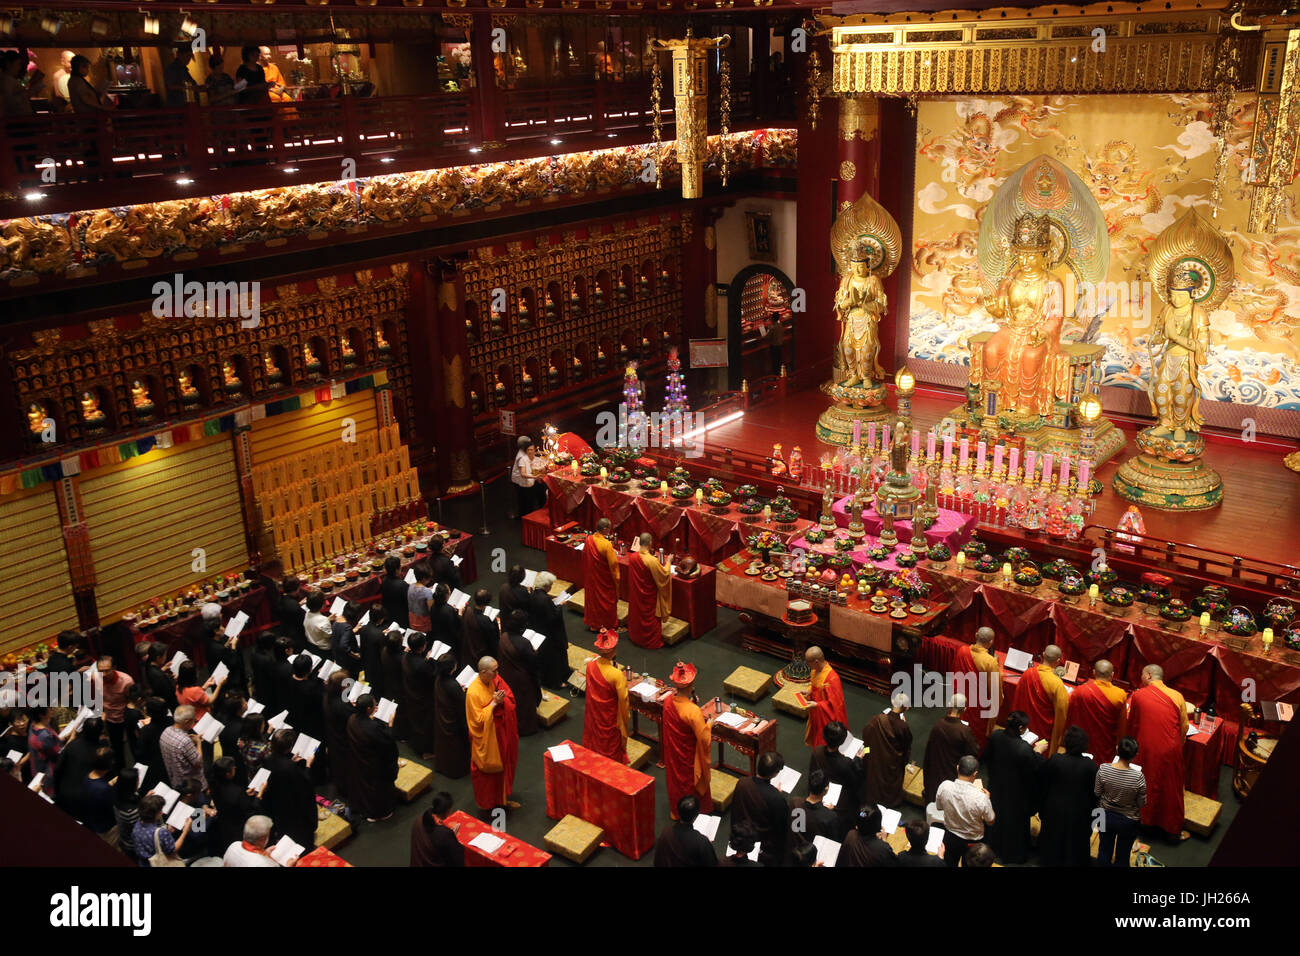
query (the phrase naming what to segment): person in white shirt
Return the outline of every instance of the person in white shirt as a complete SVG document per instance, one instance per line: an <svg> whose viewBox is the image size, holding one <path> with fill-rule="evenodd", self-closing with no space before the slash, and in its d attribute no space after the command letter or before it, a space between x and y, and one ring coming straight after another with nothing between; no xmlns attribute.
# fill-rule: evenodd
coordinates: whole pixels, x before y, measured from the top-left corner
<svg viewBox="0 0 1300 956"><path fill-rule="evenodd" d="M319 652L329 657L331 653L332 639L332 627L330 618L322 612L325 602L325 595L320 590L313 590L308 594L305 602L307 612L304 619L304 629L308 642Z"/></svg>
<svg viewBox="0 0 1300 956"><path fill-rule="evenodd" d="M244 826L242 842L230 844L223 857L223 867L281 867L279 863L268 855L267 846L273 823L270 817L262 815L254 815L247 820ZM296 863L296 857L289 862Z"/></svg>
<svg viewBox="0 0 1300 956"><path fill-rule="evenodd" d="M985 826L995 823L995 816L988 792L975 779L979 769L979 762L975 757L969 755L961 757L957 767L957 779L941 783L936 793L935 806L944 816L944 859L948 866L957 866L969 845L984 840Z"/></svg>
<svg viewBox="0 0 1300 956"><path fill-rule="evenodd" d="M532 510L534 497L533 488L535 481L532 475L531 465L527 451L534 444L529 436L520 436L517 441L517 453L511 473L511 481L516 487L518 514L520 518Z"/></svg>

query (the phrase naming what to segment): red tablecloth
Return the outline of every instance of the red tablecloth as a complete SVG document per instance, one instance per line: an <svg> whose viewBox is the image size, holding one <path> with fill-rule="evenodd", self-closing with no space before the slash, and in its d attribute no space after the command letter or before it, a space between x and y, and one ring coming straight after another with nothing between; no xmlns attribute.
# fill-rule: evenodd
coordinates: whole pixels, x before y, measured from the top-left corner
<svg viewBox="0 0 1300 956"><path fill-rule="evenodd" d="M296 867L350 867L353 866L324 846L316 848L299 859Z"/></svg>
<svg viewBox="0 0 1300 956"><path fill-rule="evenodd" d="M466 865L481 867L538 867L547 866L551 858L550 854L504 832L497 831L488 825L463 811L456 811L447 817L447 824L461 824L456 837L465 848ZM505 844L492 855L468 844L472 839L485 831L505 840Z"/></svg>
<svg viewBox="0 0 1300 956"><path fill-rule="evenodd" d="M524 516L522 520L521 536L523 546L540 550L545 550L545 540L551 529L551 516L549 507L544 507Z"/></svg>
<svg viewBox="0 0 1300 956"><path fill-rule="evenodd" d="M566 739L574 754L573 760L555 761L549 749L544 756L547 815L555 820L571 814L603 828L608 844L633 859L638 859L653 848L655 840L655 780L648 775L593 752Z"/></svg>

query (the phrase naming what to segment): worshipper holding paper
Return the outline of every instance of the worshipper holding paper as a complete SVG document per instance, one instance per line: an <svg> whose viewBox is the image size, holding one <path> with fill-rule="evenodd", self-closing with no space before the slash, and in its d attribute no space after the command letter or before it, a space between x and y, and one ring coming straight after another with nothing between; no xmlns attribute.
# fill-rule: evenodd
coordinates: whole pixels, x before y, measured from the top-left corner
<svg viewBox="0 0 1300 956"><path fill-rule="evenodd" d="M714 866L718 864L716 853L709 839L693 826L700 813L699 800L695 795L689 794L680 798L677 802L672 822L662 832L655 843L653 866L658 867L691 867Z"/></svg>
<svg viewBox="0 0 1300 956"><path fill-rule="evenodd" d="M731 810L731 827L744 824L750 827L760 843L759 862L765 866L780 866L785 863L788 850L789 820L789 808L785 796L773 785L773 779L784 769L784 759L775 751L761 754L757 761L755 777L741 777L735 788Z"/></svg>
<svg viewBox="0 0 1300 956"><path fill-rule="evenodd" d="M163 797L151 793L145 796L139 803L139 820L134 826L132 840L139 865L149 867L154 856L159 854L173 858L177 857L191 832L194 821L192 817L187 819L181 831L175 837L162 818L162 812L166 802Z"/></svg>
<svg viewBox="0 0 1300 956"><path fill-rule="evenodd" d="M476 804L482 810L489 813L496 808L518 809L521 805L510 799L518 757L518 730L515 698L509 686L499 675L497 661L488 655L478 661L478 676L468 684L465 695L465 711L471 751L471 775Z"/></svg>
<svg viewBox="0 0 1300 956"><path fill-rule="evenodd" d="M103 715L109 741L119 767L126 764L125 742L129 739L135 752L135 722L127 707L128 693L136 684L130 675L116 669L111 655L105 655L98 658L96 676L102 697Z"/></svg>
<svg viewBox="0 0 1300 956"><path fill-rule="evenodd" d="M924 820L912 820L903 825L909 844L908 849L896 855L896 865L903 867L945 867L945 844L940 842L937 855L932 855L927 852L927 844L929 839L930 827Z"/></svg>
<svg viewBox="0 0 1300 956"><path fill-rule="evenodd" d="M849 722L840 677L827 661L821 648L813 645L805 651L805 660L810 672L810 691L807 699L814 707L808 711L805 742L808 746L815 747L822 741L824 728L833 721L837 721L847 727Z"/></svg>
<svg viewBox="0 0 1300 956"><path fill-rule="evenodd" d="M499 637L497 654L500 676L512 691L516 703L518 733L521 738L536 734L541 727L536 708L541 704L541 688L539 680L539 657L530 640L522 635L528 628L528 617L524 610L518 609L504 613L504 627Z"/></svg>
<svg viewBox="0 0 1300 956"><path fill-rule="evenodd" d="M297 730L285 729L276 732L271 739L270 754L263 765L270 775L261 798L262 807L274 822L276 831L282 835L287 835L304 847L313 846L317 820L315 793L306 761L292 753L299 736Z"/></svg>
<svg viewBox="0 0 1300 956"><path fill-rule="evenodd" d="M902 801L904 773L911 755L912 734L904 715L911 705L907 694L897 693L892 696L889 710L872 718L864 728L863 739L867 752L864 762L866 773L866 805L878 804L892 808Z"/></svg>
<svg viewBox="0 0 1300 956"><path fill-rule="evenodd" d="M91 766L83 785L81 799L81 822L90 830L98 835L112 846L116 846L118 841L113 809L114 803L114 792L110 778L114 772L116 765L112 750L109 746L101 745L94 754Z"/></svg>
<svg viewBox="0 0 1300 956"><path fill-rule="evenodd" d="M824 772L830 784L837 784L841 787L839 800L834 807L839 822L838 835L833 838L838 841L854 827L864 799L865 789L865 772L860 744L852 756L847 756L840 751L850 736L845 725L837 721L831 721L823 730L824 744L815 748L809 763L810 778L814 771Z"/></svg>
<svg viewBox="0 0 1300 956"><path fill-rule="evenodd" d="M322 740L324 736L324 684L316 677L312 659L302 652L292 662L293 673L284 707L288 712L287 720L290 726L318 740Z"/></svg>
<svg viewBox="0 0 1300 956"><path fill-rule="evenodd" d="M429 633L432 627L431 616L433 573L425 562L420 562L413 566L412 571L415 583L407 589L407 612L409 620L409 628Z"/></svg>
<svg viewBox="0 0 1300 956"><path fill-rule="evenodd" d="M228 844L228 848L224 850L223 867L270 868L280 867L280 863L271 857L268 848L269 841L274 821L266 815L252 815L241 827L240 838ZM289 865L294 865L297 861L297 857L289 859Z"/></svg>
<svg viewBox="0 0 1300 956"><path fill-rule="evenodd" d="M391 728L374 716L379 702L370 694L362 694L356 702L354 715L349 719L348 728L353 783L352 802L354 807L372 823L390 819L396 806L397 795L395 783L399 769L406 761L399 759L397 745ZM297 840L305 846L312 845L312 841Z"/></svg>
<svg viewBox="0 0 1300 956"><path fill-rule="evenodd" d="M1043 651L1041 663L1025 671L1019 681L1013 703L1014 709L1025 712L1029 717L1028 729L1038 736L1048 741L1047 756L1055 755L1065 732L1069 695L1062 680L1055 671L1062 661L1062 653L1059 647L1049 644Z"/></svg>
<svg viewBox="0 0 1300 956"><path fill-rule="evenodd" d="M1146 780L1141 770L1131 762L1139 753L1138 742L1130 735L1119 740L1114 761L1101 764L1094 781L1094 791L1105 813L1104 825L1099 828L1098 862L1101 866L1125 868L1130 866L1131 847L1137 835L1142 809L1147 799Z"/></svg>
<svg viewBox="0 0 1300 956"><path fill-rule="evenodd" d="M325 683L323 704L324 728L323 741L327 750L330 778L342 795L349 797L352 787L352 770L350 748L347 730L348 722L355 709L344 697L345 685L351 675L345 670L341 669L332 673Z"/></svg>
<svg viewBox="0 0 1300 956"><path fill-rule="evenodd" d="M458 612L449 603L451 592L449 585L439 582L433 589L433 597L430 610L431 627L429 633L430 639L427 645L431 647L434 641L440 641L455 649L463 629Z"/></svg>
<svg viewBox="0 0 1300 956"><path fill-rule="evenodd" d="M202 761L192 732L196 723L194 707L187 705L177 706L173 716L173 723L162 732L159 741L163 763L170 786L178 790L185 790L188 781L195 780L202 782L204 778Z"/></svg>
<svg viewBox="0 0 1300 956"><path fill-rule="evenodd" d="M238 755L238 742L242 734L248 700L242 692L228 690L219 698L214 706L213 716L224 725L217 736L223 755ZM237 764L236 780L246 785L247 779L243 762L239 760Z"/></svg>
<svg viewBox="0 0 1300 956"><path fill-rule="evenodd" d="M792 798L790 802L789 821L789 844L790 848L812 843L815 837L821 836L839 843L843 837L840 827L840 820L835 811L824 803L830 782L823 770L812 770L808 779L808 796L801 798Z"/></svg>
<svg viewBox="0 0 1300 956"><path fill-rule="evenodd" d="M141 792L147 793L158 783L166 779L167 772L163 761L161 745L161 736L169 725L168 716L169 709L167 704L161 697L151 697L145 700L145 719L142 724L138 738L139 748L132 751L135 762L144 764L147 770L141 784Z"/></svg>
<svg viewBox="0 0 1300 956"><path fill-rule="evenodd" d="M435 695L436 675L435 665L427 657L429 639L419 631L412 631L408 638L407 652L403 659L403 705L406 711L409 746L425 760L432 760L434 755L434 737L436 721Z"/></svg>
<svg viewBox="0 0 1300 956"><path fill-rule="evenodd" d="M137 652L140 656L140 669L152 695L163 699L169 709L176 706L176 689L173 675L164 668L163 664L167 657L167 649L164 644L156 642L148 642L137 645Z"/></svg>
<svg viewBox="0 0 1300 956"><path fill-rule="evenodd" d="M667 567L653 553L653 536L646 531L634 543L634 552L628 563L628 635L632 643L644 648L653 649L663 647L662 622L670 616L672 603L672 577Z"/></svg>
<svg viewBox="0 0 1300 956"><path fill-rule="evenodd" d="M208 713L217 697L224 679L215 684L210 681L203 685L199 684L197 667L192 660L185 660L177 667L176 684L176 696L179 705L188 705L194 709L196 720L200 720Z"/></svg>
<svg viewBox="0 0 1300 956"><path fill-rule="evenodd" d="M585 672L586 682L584 725L582 744L587 749L623 764L628 764L627 745L630 711L626 675L614 661L619 638L613 630L602 630L594 643L598 656L588 661Z"/></svg>
<svg viewBox="0 0 1300 956"><path fill-rule="evenodd" d="M756 857L757 840L751 829L746 825L732 826L728 843L730 853L720 862L719 866L740 867L761 867L761 864L751 857Z"/></svg>
<svg viewBox="0 0 1300 956"><path fill-rule="evenodd" d="M329 656L332 645L333 631L331 617L325 612L326 598L321 590L313 589L308 592L305 600L306 612L304 617L303 626L307 642L306 648L319 656Z"/></svg>
<svg viewBox="0 0 1300 956"><path fill-rule="evenodd" d="M220 604L210 603L203 605L201 612L204 619L204 639L202 644L206 662L209 672L216 669L219 664L224 664L228 673L225 685L246 692L247 688L244 666L244 659L239 646L239 635L227 637L221 618L222 613Z"/></svg>
<svg viewBox="0 0 1300 956"><path fill-rule="evenodd" d="M266 705L268 714L274 715L288 707L292 693L293 664L289 659L295 652L294 644L287 636L276 637L273 647L273 656L271 693L262 702Z"/></svg>
<svg viewBox="0 0 1300 956"><path fill-rule="evenodd" d="M385 629L390 625L390 618L386 608L378 603L372 603L368 611L369 617L367 623L361 626L358 632L361 662L360 670L351 672L354 677L364 676L376 696L390 696L383 682L382 654L386 641ZM391 620L400 624L399 619L393 618Z"/></svg>
<svg viewBox="0 0 1300 956"><path fill-rule="evenodd" d="M428 544L430 557L429 562L436 583L444 584L450 591L461 588L462 580L457 565L451 560L446 537L441 534L434 534Z"/></svg>
<svg viewBox="0 0 1300 956"><path fill-rule="evenodd" d="M936 807L943 815L945 833L943 839L945 849L944 862L948 867L958 867L968 846L984 839L986 825L994 825L996 818L990 796L976 778L979 771L979 761L973 756L964 756L958 760L956 779L939 784L935 799Z"/></svg>
<svg viewBox="0 0 1300 956"><path fill-rule="evenodd" d="M555 575L547 570L537 574L533 588L529 596L528 610L533 629L545 635L546 639L539 649L540 680L543 686L556 691L562 691L571 672L568 660L568 641L564 609L556 603L549 593L556 580Z"/></svg>
<svg viewBox="0 0 1300 956"><path fill-rule="evenodd" d="M454 805L452 795L444 790L434 794L430 808L420 815L412 826L409 865L413 867L465 867L465 851L457 836L460 826L459 822L449 825L445 821L453 810Z"/></svg>
<svg viewBox="0 0 1300 956"><path fill-rule="evenodd" d="M1004 729L991 734L981 759L989 774L989 792L997 820L987 841L1005 865L1024 863L1029 856L1030 834L1030 819L1038 809L1040 794L1039 772L1048 746L1048 740L1039 737L1032 746L1022 738L1028 728L1028 715L1017 709L1009 715Z"/></svg>
<svg viewBox="0 0 1300 956"><path fill-rule="evenodd" d="M254 646L249 656L249 667L253 681L252 691L255 698L273 713L280 712L275 707L275 680L274 676L276 663L275 644L277 636L273 630L268 629L259 633L254 642Z"/></svg>
<svg viewBox="0 0 1300 956"><path fill-rule="evenodd" d="M982 627L977 630L973 644L960 646L957 650L954 663L955 675L967 683L966 694L969 706L964 718L969 724L978 744L982 749L993 730L1002 705L1003 695L1002 667L993 651L995 634L992 628Z"/></svg>
<svg viewBox="0 0 1300 956"><path fill-rule="evenodd" d="M242 769L239 760L232 756L223 755L214 762L213 771L212 801L217 814L208 827L209 849L213 855L221 855L233 844L238 843L244 832L245 822L258 811L258 800L247 792L247 782L240 779Z"/></svg>
<svg viewBox="0 0 1300 956"><path fill-rule="evenodd" d="M460 779L470 773L470 744L466 712L466 692L456 680L459 664L452 654L444 654L435 661L437 676L435 691L435 725L434 768L438 774L454 779Z"/></svg>
<svg viewBox="0 0 1300 956"><path fill-rule="evenodd" d="M403 666L405 655L403 633L396 630L390 630L385 633L385 643L381 655L381 665L383 696L395 702L398 706L397 716L393 723L392 728L395 739L401 740L406 738L408 721L405 706L405 694ZM379 700L381 695L375 695L372 685L371 694Z"/></svg>
<svg viewBox="0 0 1300 956"><path fill-rule="evenodd" d="M1190 835L1182 826L1185 818L1184 799L1184 745L1189 722L1184 698L1180 693L1164 685L1163 668L1150 663L1143 668L1141 678L1143 686L1133 691L1129 699L1127 726L1129 735L1136 739L1142 756L1142 771L1147 785L1147 801L1142 809L1141 820L1144 825L1158 827L1175 840L1186 840Z"/></svg>
<svg viewBox="0 0 1300 956"><path fill-rule="evenodd" d="M456 658L461 667L476 668L479 660L496 654L501 630L495 620L486 613L490 608L491 594L485 589L478 589L471 602L467 602L462 612L463 626L462 640L453 646L456 650Z"/></svg>
<svg viewBox="0 0 1300 956"><path fill-rule="evenodd" d="M396 622L405 629L410 626L407 597L409 586L405 580L401 570L402 561L398 555L390 554L384 561L384 576L381 582L381 603L389 619Z"/></svg>
<svg viewBox="0 0 1300 956"><path fill-rule="evenodd" d="M1087 734L1092 758L1098 766L1108 764L1114 757L1118 740L1126 734L1126 692L1113 685L1114 665L1103 658L1093 665L1093 679L1075 688L1069 695L1066 721L1068 726L1077 726Z"/></svg>
<svg viewBox="0 0 1300 956"><path fill-rule="evenodd" d="M886 841L881 810L875 805L868 805L860 812L854 828L845 837L835 863L836 868L845 867L890 867L898 865L895 854Z"/></svg>
<svg viewBox="0 0 1300 956"><path fill-rule="evenodd" d="M979 747L972 731L961 717L968 703L964 694L957 693L950 697L947 714L933 726L928 736L923 761L923 805L927 806L934 801L939 786L942 782L956 779L958 763L965 756L978 757Z"/></svg>
<svg viewBox="0 0 1300 956"><path fill-rule="evenodd" d="M51 708L43 705L29 708L28 741L29 764L33 778L38 774L44 774L41 790L47 795L53 797L54 793L54 779L63 743L52 724Z"/></svg>
<svg viewBox="0 0 1300 956"><path fill-rule="evenodd" d="M1094 789L1097 766L1087 754L1089 736L1079 727L1069 726L1063 738L1064 753L1051 755L1041 767L1043 796L1040 811L1041 828L1038 843L1041 865L1082 867L1090 864L1090 845L1094 809L1096 805Z"/></svg>
<svg viewBox="0 0 1300 956"><path fill-rule="evenodd" d="M271 609L272 616L282 634L288 637L296 650L306 649L306 638L304 626L306 611L302 606L301 583L297 577L288 577L281 582L281 595Z"/></svg>
<svg viewBox="0 0 1300 956"><path fill-rule="evenodd" d="M331 659L341 667L353 674L361 674L362 666L360 647L360 624L366 613L362 605L353 601L347 601L342 611L342 620L333 621L332 629Z"/></svg>
<svg viewBox="0 0 1300 956"><path fill-rule="evenodd" d="M264 764L270 754L269 731L265 714L248 715L243 721L237 747L238 752L245 765L246 774L251 779Z"/></svg>
<svg viewBox="0 0 1300 956"><path fill-rule="evenodd" d="M603 517L597 520L595 532L588 536L583 547L584 589L584 622L589 630L618 629L618 590L619 564L616 552L608 537L612 527L610 520Z"/></svg>
<svg viewBox="0 0 1300 956"><path fill-rule="evenodd" d="M55 805L79 820L83 819L83 799L86 780L94 761L96 752L100 748L103 734L103 720L97 717L87 717L78 728L75 736L64 746L53 771Z"/></svg>
<svg viewBox="0 0 1300 956"><path fill-rule="evenodd" d="M117 845L119 850L130 858L135 859L133 836L134 825L139 821L140 788L140 780L138 772L133 766L120 770L113 784L114 790L113 814L117 833Z"/></svg>
<svg viewBox="0 0 1300 956"><path fill-rule="evenodd" d="M515 610L519 610L527 613L530 603L529 589L523 583L527 575L526 569L517 564L511 566L507 572L507 577L500 587L498 594L498 600L501 615L506 615Z"/></svg>
<svg viewBox="0 0 1300 956"><path fill-rule="evenodd" d="M713 808L711 792L711 729L695 699L693 690L697 674L695 666L678 661L669 677L676 689L664 698L662 706L661 744L670 813L675 815L678 802L686 795L695 794L702 812L711 813Z"/></svg>

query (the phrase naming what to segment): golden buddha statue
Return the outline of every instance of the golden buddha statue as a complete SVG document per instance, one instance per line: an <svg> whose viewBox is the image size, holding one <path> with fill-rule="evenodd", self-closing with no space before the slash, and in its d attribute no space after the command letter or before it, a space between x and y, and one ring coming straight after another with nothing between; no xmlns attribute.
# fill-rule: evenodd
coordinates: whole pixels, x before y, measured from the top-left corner
<svg viewBox="0 0 1300 956"><path fill-rule="evenodd" d="M1198 433L1205 423L1200 410L1199 370L1207 363L1210 341L1208 317L1192 298L1201 283L1201 277L1192 269L1183 269L1170 274L1168 281L1168 301L1153 331L1150 342L1152 366L1148 394L1158 424L1151 432L1152 437L1173 437L1176 442L1184 441L1189 431Z"/></svg>
<svg viewBox="0 0 1300 956"><path fill-rule="evenodd" d="M89 424L101 424L106 417L104 413L99 407L99 401L91 392L84 392L80 401L82 408L82 416L84 421Z"/></svg>
<svg viewBox="0 0 1300 956"><path fill-rule="evenodd" d="M194 387L191 375L187 370L182 370L178 375L177 379L182 399L198 399L198 390Z"/></svg>
<svg viewBox="0 0 1300 956"><path fill-rule="evenodd" d="M878 361L879 345L878 324L886 309L887 299L880 278L869 268L870 250L859 242L852 247L849 268L840 283L835 296L836 318L842 325L838 349L841 379L836 383L844 386L869 388L883 378L883 371Z"/></svg>
<svg viewBox="0 0 1300 956"><path fill-rule="evenodd" d="M224 384L229 387L237 387L243 385L231 361L227 359L222 362L222 374Z"/></svg>
<svg viewBox="0 0 1300 956"><path fill-rule="evenodd" d="M133 407L139 410L153 409L153 405L147 387L139 380L134 380L130 389Z"/></svg>
<svg viewBox="0 0 1300 956"><path fill-rule="evenodd" d="M310 344L305 342L302 347L304 366L309 368L319 367L319 361L315 356Z"/></svg>
<svg viewBox="0 0 1300 956"><path fill-rule="evenodd" d="M268 380L274 380L280 375L280 371L278 367L275 363L271 352L268 351L264 353L264 367Z"/></svg>
<svg viewBox="0 0 1300 956"><path fill-rule="evenodd" d="M1016 219L1013 229L1014 264L1000 283L994 296L985 303L986 310L1003 324L972 356L971 381L982 386L982 393L997 385L999 412L1019 413L1023 417L1050 415L1055 397L1065 397L1069 367L1063 359L1059 341L1064 311L1064 290L1061 282L1050 274L1047 259L1051 244L1050 221L1047 216L1026 213Z"/></svg>
<svg viewBox="0 0 1300 956"><path fill-rule="evenodd" d="M28 429L34 435L40 436L45 428L45 423L48 417L46 410L40 405L36 403L31 403L27 411Z"/></svg>

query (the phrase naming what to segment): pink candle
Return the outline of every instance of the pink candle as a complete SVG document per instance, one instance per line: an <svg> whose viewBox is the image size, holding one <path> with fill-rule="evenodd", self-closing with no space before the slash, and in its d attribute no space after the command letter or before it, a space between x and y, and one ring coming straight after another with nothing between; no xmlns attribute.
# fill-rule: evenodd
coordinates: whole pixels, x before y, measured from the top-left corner
<svg viewBox="0 0 1300 956"><path fill-rule="evenodd" d="M1043 457L1042 474L1042 479L1045 483L1049 483L1053 474L1052 469L1052 465L1054 456L1050 453L1046 453Z"/></svg>
<svg viewBox="0 0 1300 956"><path fill-rule="evenodd" d="M931 429L927 437L927 459L933 461L935 457L936 449L936 433Z"/></svg>
<svg viewBox="0 0 1300 956"><path fill-rule="evenodd" d="M944 459L945 463L950 463L952 458L953 448L953 439L950 435L944 437Z"/></svg>
<svg viewBox="0 0 1300 956"><path fill-rule="evenodd" d="M919 429L914 428L912 432L911 453L913 457L919 457L920 443L920 434Z"/></svg>
<svg viewBox="0 0 1300 956"><path fill-rule="evenodd" d="M1088 486L1090 475L1090 463L1086 460L1081 462L1078 469L1079 473L1078 489L1081 494L1088 495Z"/></svg>
<svg viewBox="0 0 1300 956"><path fill-rule="evenodd" d="M1019 467L1020 451L1018 447L1012 447L1009 452L1009 457L1008 476L1012 478L1018 477L1019 471Z"/></svg>
<svg viewBox="0 0 1300 956"><path fill-rule="evenodd" d="M861 438L862 424L861 420L854 420L853 427L853 447L856 448L861 444Z"/></svg>
<svg viewBox="0 0 1300 956"><path fill-rule="evenodd" d="M1035 478L1036 474L1035 469L1037 454L1034 450L1026 450L1025 459L1025 467L1024 471L1026 480L1031 481Z"/></svg>
<svg viewBox="0 0 1300 956"><path fill-rule="evenodd" d="M1059 485L1063 487L1068 485L1070 466L1070 455L1067 453L1062 455L1059 473Z"/></svg>
<svg viewBox="0 0 1300 956"><path fill-rule="evenodd" d="M1000 472L1002 468L1005 446L997 444L994 449L993 469L995 473Z"/></svg>
<svg viewBox="0 0 1300 956"><path fill-rule="evenodd" d="M983 468L986 462L986 454L987 450L985 441L979 441L977 447L977 466Z"/></svg>
<svg viewBox="0 0 1300 956"><path fill-rule="evenodd" d="M959 452L959 466L964 467L968 464L969 452L969 439L963 436L960 441Z"/></svg>
<svg viewBox="0 0 1300 956"><path fill-rule="evenodd" d="M876 448L876 438L877 430L875 421L868 424L868 447L872 449Z"/></svg>

